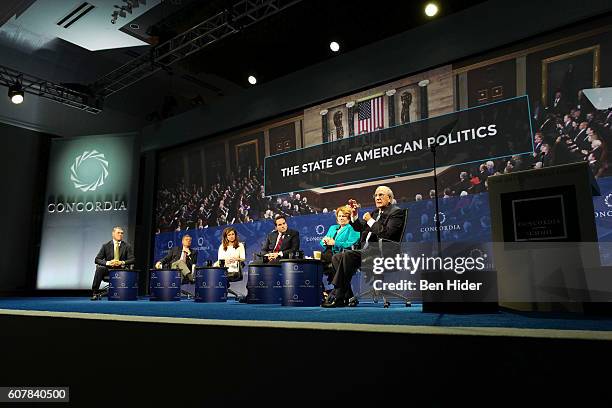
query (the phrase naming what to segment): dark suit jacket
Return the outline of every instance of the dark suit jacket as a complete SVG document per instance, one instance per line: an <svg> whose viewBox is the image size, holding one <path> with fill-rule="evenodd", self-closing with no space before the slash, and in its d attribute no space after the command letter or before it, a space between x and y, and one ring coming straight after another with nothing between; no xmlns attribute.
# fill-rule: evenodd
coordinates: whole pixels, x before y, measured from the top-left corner
<svg viewBox="0 0 612 408"><path fill-rule="evenodd" d="M169 250L166 256L159 261L166 267L170 267L171 264L181 259L182 251L182 245L173 247ZM190 247L190 255L188 255L186 259L186 263L187 267L191 270L192 266L197 264L197 251Z"/></svg>
<svg viewBox="0 0 612 408"><path fill-rule="evenodd" d="M286 258L288 253L295 251L300 249L300 245L299 232L291 229L287 229L281 242L280 251L283 252L283 258ZM276 242L278 235L278 231L274 231L268 235L262 247L262 253L268 253L273 252Z"/></svg>
<svg viewBox="0 0 612 408"><path fill-rule="evenodd" d="M99 252L95 258L95 264L102 266L106 266L106 262L114 259L114 247L113 240L112 240L104 244L103 244ZM135 263L135 259L133 251L131 246L125 241L121 241L119 248L119 260L125 261L126 266L132 265Z"/></svg>
<svg viewBox="0 0 612 408"><path fill-rule="evenodd" d="M371 227L361 218L358 219L351 223L355 231L361 232L360 243L363 248L368 232L372 231L372 233L369 239L370 242L375 242L381 239L396 242L400 242L402 239L401 235L404 227L404 211L396 206L391 205L384 209L379 220L373 223ZM376 209L371 214L373 219L376 219L380 210Z"/></svg>
<svg viewBox="0 0 612 408"><path fill-rule="evenodd" d="M550 152L546 154L541 153L543 154L540 155L540 161L542 162L542 166L545 167L549 167L553 165L553 157L551 153Z"/></svg>

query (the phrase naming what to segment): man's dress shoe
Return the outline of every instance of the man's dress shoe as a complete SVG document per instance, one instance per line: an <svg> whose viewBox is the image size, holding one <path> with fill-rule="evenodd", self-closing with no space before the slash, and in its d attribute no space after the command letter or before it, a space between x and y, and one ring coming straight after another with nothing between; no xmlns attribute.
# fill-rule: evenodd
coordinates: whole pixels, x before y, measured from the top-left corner
<svg viewBox="0 0 612 408"><path fill-rule="evenodd" d="M324 302L321 306L325 308L332 308L345 307L347 304L345 299L341 298L334 298L329 301Z"/></svg>

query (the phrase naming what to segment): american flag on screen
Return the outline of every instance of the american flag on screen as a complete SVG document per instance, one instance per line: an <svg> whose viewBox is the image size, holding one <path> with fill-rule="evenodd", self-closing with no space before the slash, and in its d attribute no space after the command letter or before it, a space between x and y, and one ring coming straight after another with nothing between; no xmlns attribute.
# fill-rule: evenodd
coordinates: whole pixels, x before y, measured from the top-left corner
<svg viewBox="0 0 612 408"><path fill-rule="evenodd" d="M383 128L384 123L383 95L364 101L358 103L358 121L357 132L358 134L370 132Z"/></svg>

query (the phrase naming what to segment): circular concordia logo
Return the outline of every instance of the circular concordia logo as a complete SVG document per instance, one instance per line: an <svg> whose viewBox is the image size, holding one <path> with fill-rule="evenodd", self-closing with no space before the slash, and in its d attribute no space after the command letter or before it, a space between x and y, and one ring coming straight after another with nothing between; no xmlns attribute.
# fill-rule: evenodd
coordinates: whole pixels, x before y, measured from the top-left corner
<svg viewBox="0 0 612 408"><path fill-rule="evenodd" d="M85 151L80 155L76 157L74 162L70 168L70 179L73 183L74 187L84 192L95 191L99 186L103 185L109 173L108 168L108 162L105 158L104 154L99 152L96 149L91 151ZM81 174L79 174L79 168L88 161L95 161L98 166L98 170L94 176L90 176L86 178Z"/></svg>
<svg viewBox="0 0 612 408"><path fill-rule="evenodd" d="M445 222L446 218L445 213L441 212L439 212L440 220L440 224L443 224ZM437 213L436 215L435 213L433 219L435 223L437 218Z"/></svg>
<svg viewBox="0 0 612 408"><path fill-rule="evenodd" d="M607 195L606 194L604 201L605 205L608 207L612 207L612 193L611 193Z"/></svg>
<svg viewBox="0 0 612 408"><path fill-rule="evenodd" d="M316 231L318 235L322 235L325 231L325 227L322 225L317 225L316 227Z"/></svg>

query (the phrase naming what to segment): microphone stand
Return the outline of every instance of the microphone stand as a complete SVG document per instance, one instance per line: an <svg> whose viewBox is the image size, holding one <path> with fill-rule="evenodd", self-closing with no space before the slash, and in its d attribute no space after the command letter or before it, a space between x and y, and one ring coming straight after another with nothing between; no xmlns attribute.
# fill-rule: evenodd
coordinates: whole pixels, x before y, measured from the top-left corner
<svg viewBox="0 0 612 408"><path fill-rule="evenodd" d="M433 161L434 178L435 204L435 211L436 211L434 219L435 219L435 223L437 239L437 249L438 249L437 253L440 258L441 256L441 241L439 209L438 183L437 176L436 157L436 153L437 143L433 143L430 149L432 153Z"/></svg>

